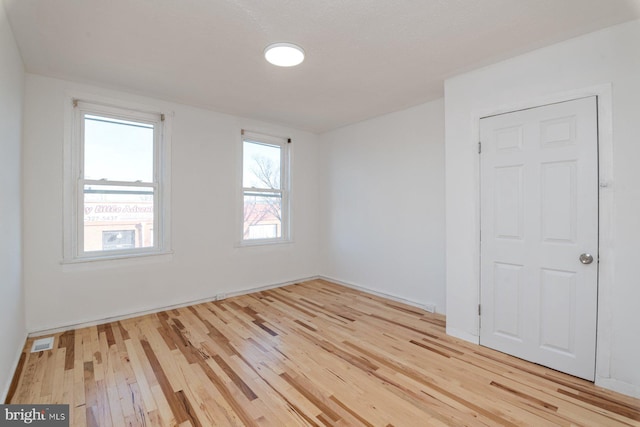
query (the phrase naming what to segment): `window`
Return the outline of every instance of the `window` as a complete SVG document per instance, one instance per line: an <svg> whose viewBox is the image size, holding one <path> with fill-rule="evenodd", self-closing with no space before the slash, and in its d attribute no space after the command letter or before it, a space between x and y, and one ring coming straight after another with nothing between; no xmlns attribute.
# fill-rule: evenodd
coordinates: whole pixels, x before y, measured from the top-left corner
<svg viewBox="0 0 640 427"><path fill-rule="evenodd" d="M242 148L242 242L246 244L255 243L275 243L289 240L289 140L282 138L277 138L243 131Z"/></svg>
<svg viewBox="0 0 640 427"><path fill-rule="evenodd" d="M115 230L111 231L102 231L102 250L123 249L128 249L135 248L135 230Z"/></svg>
<svg viewBox="0 0 640 427"><path fill-rule="evenodd" d="M70 159L72 163L67 169L71 171L68 193L74 195L67 198L72 207L71 219L67 221L69 239L65 252L65 259L74 260L124 257L165 252L168 246L167 214L168 198L166 173L167 161L164 155L167 149L164 140L166 136L164 115L157 113L147 113L74 100Z"/></svg>

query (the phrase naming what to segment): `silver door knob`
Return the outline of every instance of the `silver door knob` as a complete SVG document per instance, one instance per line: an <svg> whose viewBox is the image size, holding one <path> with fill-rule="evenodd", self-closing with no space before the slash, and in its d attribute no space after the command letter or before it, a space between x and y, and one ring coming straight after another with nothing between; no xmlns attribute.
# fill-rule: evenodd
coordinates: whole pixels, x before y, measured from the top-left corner
<svg viewBox="0 0 640 427"><path fill-rule="evenodd" d="M591 264L593 261L593 256L590 254L586 253L582 253L579 258L580 262L583 264Z"/></svg>

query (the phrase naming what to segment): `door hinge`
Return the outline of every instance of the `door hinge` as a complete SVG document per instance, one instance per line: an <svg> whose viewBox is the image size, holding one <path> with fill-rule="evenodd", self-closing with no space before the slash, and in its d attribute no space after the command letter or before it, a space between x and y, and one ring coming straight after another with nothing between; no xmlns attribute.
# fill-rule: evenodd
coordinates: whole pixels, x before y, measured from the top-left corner
<svg viewBox="0 0 640 427"><path fill-rule="evenodd" d="M481 316L481 306L479 303L478 308L478 315Z"/></svg>
<svg viewBox="0 0 640 427"><path fill-rule="evenodd" d="M478 142L478 152L480 155L481 151L481 142Z"/></svg>

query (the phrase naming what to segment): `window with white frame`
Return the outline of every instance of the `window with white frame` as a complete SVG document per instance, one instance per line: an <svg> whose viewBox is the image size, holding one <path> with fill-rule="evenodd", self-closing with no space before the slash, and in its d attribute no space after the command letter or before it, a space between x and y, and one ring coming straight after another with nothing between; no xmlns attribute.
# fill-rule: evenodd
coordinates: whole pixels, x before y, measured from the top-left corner
<svg viewBox="0 0 640 427"><path fill-rule="evenodd" d="M67 222L69 230L65 258L71 260L116 258L167 252L168 246L167 210L168 206L168 178L164 170L167 166L165 137L165 118L163 114L137 111L94 103L74 100L70 157L71 164L68 168L71 173L67 201L72 206L70 218Z"/></svg>
<svg viewBox="0 0 640 427"><path fill-rule="evenodd" d="M289 150L290 140L243 131L242 138L242 235L241 241L245 244L258 243L275 243L288 241L290 237L289 228L290 211L289 206L290 191L289 170Z"/></svg>

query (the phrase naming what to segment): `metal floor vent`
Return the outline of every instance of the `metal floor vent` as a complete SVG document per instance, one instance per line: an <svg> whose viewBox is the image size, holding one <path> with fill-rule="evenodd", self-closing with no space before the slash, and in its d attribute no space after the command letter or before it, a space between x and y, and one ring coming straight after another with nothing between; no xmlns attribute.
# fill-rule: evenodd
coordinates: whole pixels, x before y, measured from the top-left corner
<svg viewBox="0 0 640 427"><path fill-rule="evenodd" d="M34 341L31 351L31 353L39 352L53 349L54 339L54 337L46 337L48 338L39 339Z"/></svg>

